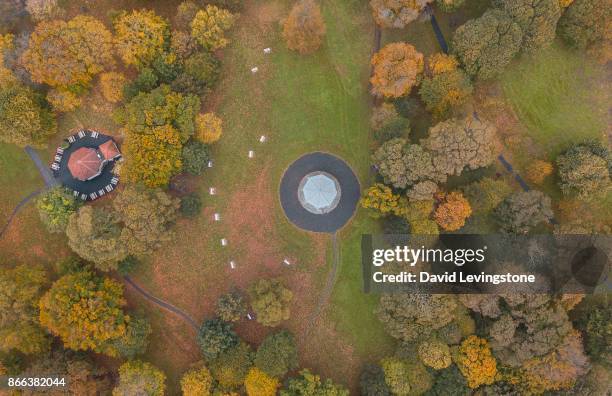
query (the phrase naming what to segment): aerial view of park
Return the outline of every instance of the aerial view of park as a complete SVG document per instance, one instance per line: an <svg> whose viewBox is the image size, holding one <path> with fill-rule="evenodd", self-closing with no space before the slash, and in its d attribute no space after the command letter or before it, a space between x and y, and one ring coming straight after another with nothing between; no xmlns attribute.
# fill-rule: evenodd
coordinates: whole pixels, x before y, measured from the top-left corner
<svg viewBox="0 0 612 396"><path fill-rule="evenodd" d="M598 241L604 259L612 253L612 165L612 0L0 0L0 395L371 396L469 396L562 395L603 396L612 395L612 291L609 279L585 292L554 290L534 293L521 288L486 293L370 292L364 241L376 234L388 241L444 240L463 235L484 235L522 238L579 236ZM518 253L532 244L515 252L512 268L527 268Z"/></svg>

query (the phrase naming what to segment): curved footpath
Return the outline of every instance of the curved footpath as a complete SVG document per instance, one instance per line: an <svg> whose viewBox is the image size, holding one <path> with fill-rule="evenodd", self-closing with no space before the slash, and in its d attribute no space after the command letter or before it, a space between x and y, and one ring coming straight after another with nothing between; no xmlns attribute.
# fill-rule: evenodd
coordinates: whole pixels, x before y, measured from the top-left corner
<svg viewBox="0 0 612 396"><path fill-rule="evenodd" d="M138 285L128 276L124 276L123 279L133 288L146 299L154 304L167 310L175 314L180 317L184 320L197 332L199 329L199 327L193 318L189 315L180 309L169 303L154 296L142 288Z"/></svg>

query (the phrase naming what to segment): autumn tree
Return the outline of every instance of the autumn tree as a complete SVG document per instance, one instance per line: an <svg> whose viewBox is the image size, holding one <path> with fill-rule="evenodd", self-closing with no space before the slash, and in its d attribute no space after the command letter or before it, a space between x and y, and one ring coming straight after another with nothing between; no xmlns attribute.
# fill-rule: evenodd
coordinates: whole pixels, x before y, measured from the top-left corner
<svg viewBox="0 0 612 396"><path fill-rule="evenodd" d="M212 395L213 387L213 379L209 369L205 367L194 369L192 369L184 374L181 380L181 388L183 396L208 396Z"/></svg>
<svg viewBox="0 0 612 396"><path fill-rule="evenodd" d="M472 390L468 387L464 376L460 372L456 365L452 365L447 368L438 371L433 381L432 388L425 394L428 396L470 396L473 394Z"/></svg>
<svg viewBox="0 0 612 396"><path fill-rule="evenodd" d="M437 171L446 175L460 175L466 168L472 170L490 165L494 161L496 153L496 130L493 125L485 121L470 116L464 119L452 119L438 123L429 130L429 136L421 142L424 147L432 152L433 164Z"/></svg>
<svg viewBox="0 0 612 396"><path fill-rule="evenodd" d="M245 379L244 383L247 395L250 396L275 396L277 389L279 386L279 380L270 376L261 370L253 366L249 371Z"/></svg>
<svg viewBox="0 0 612 396"><path fill-rule="evenodd" d="M57 125L54 117L43 97L21 83L7 70L3 70L6 76L0 79L0 141L17 145L21 147L28 145L36 147L45 147L47 138L57 132Z"/></svg>
<svg viewBox="0 0 612 396"><path fill-rule="evenodd" d="M609 302L607 297L600 302L587 305L587 309L583 309L577 316L576 320L578 329L582 331L585 337L584 342L585 348L590 358L597 362L609 365L612 360L612 330L611 326L612 320L612 306Z"/></svg>
<svg viewBox="0 0 612 396"><path fill-rule="evenodd" d="M608 149L598 143L588 143L584 144L578 144L572 147L558 157L557 162L561 189L564 194L570 196L576 196L581 199L588 200L593 198L601 193L605 194L612 186L612 155Z"/></svg>
<svg viewBox="0 0 612 396"><path fill-rule="evenodd" d="M222 120L217 116L213 113L203 113L197 115L195 122L196 130L195 137L203 143L207 144L211 144L219 140L222 134Z"/></svg>
<svg viewBox="0 0 612 396"><path fill-rule="evenodd" d="M395 357L389 357L384 359L380 362L384 375L385 381L393 395L408 395L411 390L409 379L409 371L410 369L407 363Z"/></svg>
<svg viewBox="0 0 612 396"><path fill-rule="evenodd" d="M572 47L583 49L605 38L607 29L609 29L609 23L612 12L608 1L604 0L575 0L569 6L559 21L558 27L558 31L561 38Z"/></svg>
<svg viewBox="0 0 612 396"><path fill-rule="evenodd" d="M416 50L412 45L405 43L389 43L372 57L371 63L373 67L373 74L370 80L372 87L372 94L379 97L390 98L398 98L409 94L413 86L417 85L420 81L424 66L423 55Z"/></svg>
<svg viewBox="0 0 612 396"><path fill-rule="evenodd" d="M219 297L215 311L218 317L227 322L233 322L238 321L244 317L247 313L246 304L244 297L238 290L233 290Z"/></svg>
<svg viewBox="0 0 612 396"><path fill-rule="evenodd" d="M210 151L208 145L196 140L191 140L182 149L182 170L193 175L201 175L208 167L208 163L210 159Z"/></svg>
<svg viewBox="0 0 612 396"><path fill-rule="evenodd" d="M374 18L379 25L384 28L395 28L402 29L408 24L416 19L427 5L434 0L370 0L370 5Z"/></svg>
<svg viewBox="0 0 612 396"><path fill-rule="evenodd" d="M116 350L111 346L112 342L125 336L127 326L131 318L122 312L126 302L123 296L123 289L121 284L113 279L96 275L89 271L83 271L62 276L40 300L40 323L54 335L60 337L66 347L75 350L91 350L95 352L116 356Z"/></svg>
<svg viewBox="0 0 612 396"><path fill-rule="evenodd" d="M421 361L427 366L437 370L443 369L450 366L451 362L451 356L450 349L446 343L436 339L431 339L420 343L418 346L418 354Z"/></svg>
<svg viewBox="0 0 612 396"><path fill-rule="evenodd" d="M293 299L293 293L283 285L279 279L262 279L252 284L249 290L252 308L256 315L257 321L265 326L273 327L278 325L283 321L289 319L290 313L290 305Z"/></svg>
<svg viewBox="0 0 612 396"><path fill-rule="evenodd" d="M465 2L465 0L436 0L436 4L440 10L441 10L448 13L453 12L462 7Z"/></svg>
<svg viewBox="0 0 612 396"><path fill-rule="evenodd" d="M48 283L47 274L42 266L34 265L20 265L11 269L5 267L0 269L0 351L17 350L25 354L39 354L49 350L51 340L40 325L39 320L39 309L38 302Z"/></svg>
<svg viewBox="0 0 612 396"><path fill-rule="evenodd" d="M523 234L528 232L532 228L543 222L547 222L552 219L554 215L551 208L551 199L540 191L531 190L527 192L522 191L510 195L495 208L494 214L498 222L501 229L506 232Z"/></svg>
<svg viewBox="0 0 612 396"><path fill-rule="evenodd" d="M463 187L462 188L463 195L467 198L474 213L482 214L486 214L490 212L494 209L512 192L512 188L502 179L495 179L486 177Z"/></svg>
<svg viewBox="0 0 612 396"><path fill-rule="evenodd" d="M553 167L551 163L541 160L535 160L528 165L525 176L531 182L535 184L542 184L545 178L550 175L553 171Z"/></svg>
<svg viewBox="0 0 612 396"><path fill-rule="evenodd" d="M322 380L320 376L312 373L308 369L300 370L299 376L288 379L285 386L280 391L280 396L304 396L315 395L338 396L348 396L349 394L348 390L342 386L334 383L329 379Z"/></svg>
<svg viewBox="0 0 612 396"><path fill-rule="evenodd" d="M126 83L126 79L124 75L118 72L107 72L100 75L100 88L103 96L107 101L111 103L115 103L119 102L123 100L123 90Z"/></svg>
<svg viewBox="0 0 612 396"><path fill-rule="evenodd" d="M41 220L51 233L63 233L65 230L71 215L76 212L80 205L73 195L68 193L64 187L57 187L47 191L37 200L36 204Z"/></svg>
<svg viewBox="0 0 612 396"><path fill-rule="evenodd" d="M174 18L174 22L177 27L181 30L189 30L191 22L199 10L200 9L197 4L193 1L188 0L182 2L177 6L177 10Z"/></svg>
<svg viewBox="0 0 612 396"><path fill-rule="evenodd" d="M472 211L471 207L469 203L460 192L451 192L447 194L441 193L437 195L438 204L434 213L434 218L441 228L447 231L455 231L461 228L465 224L465 220L471 215Z"/></svg>
<svg viewBox="0 0 612 396"><path fill-rule="evenodd" d="M73 111L82 105L82 98L75 93L69 90L60 88L55 88L48 91L46 98L48 102L51 106L56 112L69 112Z"/></svg>
<svg viewBox="0 0 612 396"><path fill-rule="evenodd" d="M87 87L95 76L113 64L113 46L112 35L101 22L90 16L79 15L68 21L57 20L40 22L30 37L29 45L22 57L22 62L30 74L33 81L47 84L53 87L69 90L79 87Z"/></svg>
<svg viewBox="0 0 612 396"><path fill-rule="evenodd" d="M221 354L238 344L238 337L232 328L231 324L225 322L220 319L211 319L204 322L199 331L198 338L198 342L201 348L204 357L210 361L216 358Z"/></svg>
<svg viewBox="0 0 612 396"><path fill-rule="evenodd" d="M366 209L370 209L373 217L385 216L391 214L398 216L402 215L404 211L403 201L401 200L399 195L393 193L391 188L381 183L377 183L366 190L364 197L361 200L361 206Z"/></svg>
<svg viewBox="0 0 612 396"><path fill-rule="evenodd" d="M521 28L523 32L523 37L521 49L529 53L533 53L549 46L555 38L555 34L557 23L561 15L561 8L558 0L542 0L535 2L527 0L522 0L509 2L501 0L494 0L494 5L507 13Z"/></svg>
<svg viewBox="0 0 612 396"><path fill-rule="evenodd" d="M427 59L427 66L425 69L425 76L421 84L419 92L421 98L426 105L427 110L433 113L437 117L443 117L448 114L450 110L466 102L472 91L471 81L463 70L459 68L455 57L441 54L434 54Z"/></svg>
<svg viewBox="0 0 612 396"><path fill-rule="evenodd" d="M68 244L72 250L84 259L93 263L101 270L109 270L116 269L117 262L128 256L128 247L126 239L122 236L122 227L120 224L120 220L116 214L105 209L89 206L83 206L75 213L70 216L66 229L66 234L68 238Z"/></svg>
<svg viewBox="0 0 612 396"><path fill-rule="evenodd" d="M389 387L385 381L384 372L380 366L376 364L371 364L367 363L361 372L359 383L361 394L367 396L389 396L391 395Z"/></svg>
<svg viewBox="0 0 612 396"><path fill-rule="evenodd" d="M465 377L470 388L476 388L484 384L491 384L495 381L495 377L497 373L497 363L486 340L473 335L468 337L462 342L457 354L456 361L458 368Z"/></svg>
<svg viewBox="0 0 612 396"><path fill-rule="evenodd" d="M118 194L113 202L113 207L119 216L124 227L122 231L122 237L126 239L128 249L131 254L142 254L155 250L160 247L162 243L168 241L173 237L169 229L171 224L176 220L180 201L170 196L160 189L149 189L136 185L129 185Z"/></svg>
<svg viewBox="0 0 612 396"><path fill-rule="evenodd" d="M57 0L26 0L26 9L34 21L39 21L46 20L56 18L62 15L62 10L59 5Z"/></svg>
<svg viewBox="0 0 612 396"><path fill-rule="evenodd" d="M288 330L282 330L266 337L259 347L256 354L254 362L256 367L268 375L277 378L283 378L288 372L298 368L298 354L294 336Z"/></svg>
<svg viewBox="0 0 612 396"><path fill-rule="evenodd" d="M123 358L132 359L137 356L145 353L149 344L149 337L152 332L152 329L149 321L143 314L131 315L126 328L126 332L122 337L115 340L110 344L116 355Z"/></svg>
<svg viewBox="0 0 612 396"><path fill-rule="evenodd" d="M520 50L523 38L522 29L514 20L503 11L498 9L492 9L485 12L481 17L470 20L458 28L453 35L452 44L453 52L459 59L470 76L485 79L493 77L503 70Z"/></svg>
<svg viewBox="0 0 612 396"><path fill-rule="evenodd" d="M215 85L219 78L221 64L219 60L214 54L207 51L202 51L189 56L185 59L182 73L177 76L172 83L173 90L186 94L204 95L210 91ZM196 120L196 128L199 128L200 121ZM217 136L213 134L212 137Z"/></svg>
<svg viewBox="0 0 612 396"><path fill-rule="evenodd" d="M289 15L286 19L283 25L283 36L289 49L299 52L301 54L307 54L315 52L322 44L326 30L324 20L318 4L313 0L298 0L293 7Z"/></svg>
<svg viewBox="0 0 612 396"><path fill-rule="evenodd" d="M394 105L390 103L382 103L381 105L374 108L370 120L370 127L374 130L376 140L380 142L384 142L393 138L400 137L406 137L410 132L410 121L399 114Z"/></svg>
<svg viewBox="0 0 612 396"><path fill-rule="evenodd" d="M126 65L133 65L139 67L148 66L157 58L166 52L169 42L170 33L167 21L150 10L134 10L129 13L124 11L114 19L113 24L115 32L115 42L118 54Z"/></svg>
<svg viewBox="0 0 612 396"><path fill-rule="evenodd" d="M204 9L197 12L191 22L191 35L202 47L210 51L214 51L225 47L230 42L225 36L225 32L233 26L236 18L232 13L224 9L209 4Z"/></svg>
<svg viewBox="0 0 612 396"><path fill-rule="evenodd" d="M235 388L242 385L253 363L253 353L250 346L244 342L240 342L226 350L214 359L210 361L209 368L214 378L218 381L221 386L228 388Z"/></svg>
<svg viewBox="0 0 612 396"><path fill-rule="evenodd" d="M117 385L112 392L113 396L131 396L135 395L162 396L165 394L166 384L165 386L166 375L156 367L149 363L138 360L134 360L123 363L119 368L119 380Z"/></svg>
<svg viewBox="0 0 612 396"><path fill-rule="evenodd" d="M455 310L458 305L454 296L448 295L410 294L395 293L382 295L376 313L390 335L395 338L406 341L413 341L430 337L433 332L455 321Z"/></svg>

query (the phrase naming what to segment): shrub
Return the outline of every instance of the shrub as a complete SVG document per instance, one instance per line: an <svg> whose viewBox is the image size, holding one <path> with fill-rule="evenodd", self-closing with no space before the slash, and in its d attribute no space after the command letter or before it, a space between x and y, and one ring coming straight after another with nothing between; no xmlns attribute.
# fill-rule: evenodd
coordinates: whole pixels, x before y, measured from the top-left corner
<svg viewBox="0 0 612 396"><path fill-rule="evenodd" d="M201 213L202 204L200 196L196 193L192 193L181 198L180 210L183 216L189 218L193 218L199 215L200 211ZM226 319L222 317L223 320L228 320Z"/></svg>
<svg viewBox="0 0 612 396"><path fill-rule="evenodd" d="M207 145L199 141L191 140L182 148L182 158L183 170L194 175L200 175L207 168L207 164L210 158L209 149Z"/></svg>
<svg viewBox="0 0 612 396"><path fill-rule="evenodd" d="M319 5L313 0L299 0L293 7L288 17L283 24L283 36L289 49L299 52L301 54L307 54L315 52L322 44L326 29Z"/></svg>
<svg viewBox="0 0 612 396"><path fill-rule="evenodd" d="M68 193L66 189L62 187L56 187L46 192L38 199L36 204L41 220L45 225L50 233L63 233L65 230L71 215L76 212L80 205L73 195Z"/></svg>

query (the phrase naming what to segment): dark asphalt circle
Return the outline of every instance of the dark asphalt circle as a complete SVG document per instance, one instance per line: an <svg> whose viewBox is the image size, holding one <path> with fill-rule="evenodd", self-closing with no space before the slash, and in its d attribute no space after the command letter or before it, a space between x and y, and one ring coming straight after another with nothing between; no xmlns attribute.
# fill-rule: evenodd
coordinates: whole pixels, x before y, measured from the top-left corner
<svg viewBox="0 0 612 396"><path fill-rule="evenodd" d="M291 164L282 177L280 188L280 201L287 218L298 227L310 231L332 233L344 226L353 215L360 197L360 187L358 179L350 167L341 159L330 154L319 152L314 152L301 157ZM298 188L302 179L308 174L317 171L327 172L336 178L341 187L341 197L336 207L330 212L323 214L314 214L305 209L300 202L298 196Z"/></svg>

